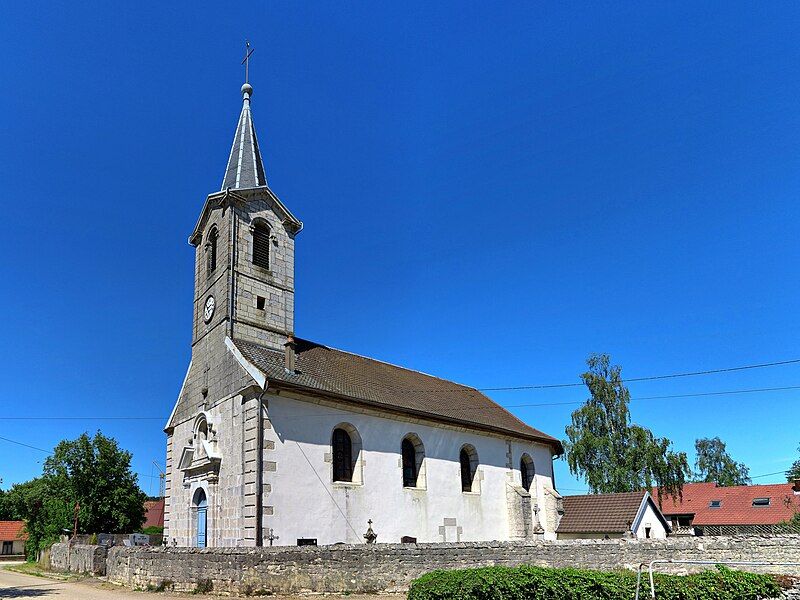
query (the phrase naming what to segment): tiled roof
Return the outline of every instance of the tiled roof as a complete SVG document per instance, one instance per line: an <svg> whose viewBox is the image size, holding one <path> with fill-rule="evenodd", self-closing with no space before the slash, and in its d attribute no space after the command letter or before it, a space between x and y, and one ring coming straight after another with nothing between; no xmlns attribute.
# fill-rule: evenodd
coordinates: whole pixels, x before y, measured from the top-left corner
<svg viewBox="0 0 800 600"><path fill-rule="evenodd" d="M164 512L165 502L163 498L156 500L149 500L144 502L145 512L145 521L142 527L159 526L164 527Z"/></svg>
<svg viewBox="0 0 800 600"><path fill-rule="evenodd" d="M791 483L781 484L721 487L713 483L690 483L683 486L682 500L668 496L662 498L661 508L664 515L687 514L694 514L692 525L696 526L711 525L768 525L777 524L790 519L800 508L800 496L794 494ZM770 506L752 506L755 498L770 498ZM711 501L720 501L720 508L710 508ZM656 490L652 496L657 497Z"/></svg>
<svg viewBox="0 0 800 600"><path fill-rule="evenodd" d="M261 371L271 383L321 392L349 402L364 404L390 411L424 417L465 427L491 431L546 443L562 454L563 449L559 440L529 426L476 389L422 373L303 340L296 339L296 374L288 374L284 367L284 354L250 342L235 339L234 343L244 357Z"/></svg>
<svg viewBox="0 0 800 600"><path fill-rule="evenodd" d="M25 525L24 521L0 521L0 541L13 541L17 540L24 541L28 540L28 535L26 531L24 531Z"/></svg>
<svg viewBox="0 0 800 600"><path fill-rule="evenodd" d="M646 494L645 490L625 493L584 495L580 496L567 496L563 498L564 513L557 529L557 533L623 533L629 531L632 524L635 520Z"/></svg>

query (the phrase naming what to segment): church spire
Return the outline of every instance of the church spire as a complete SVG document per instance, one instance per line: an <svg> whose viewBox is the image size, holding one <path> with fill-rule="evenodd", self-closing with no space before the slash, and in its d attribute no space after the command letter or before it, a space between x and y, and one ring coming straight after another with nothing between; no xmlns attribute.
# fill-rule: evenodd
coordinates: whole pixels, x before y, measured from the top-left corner
<svg viewBox="0 0 800 600"><path fill-rule="evenodd" d="M252 188L267 185L263 162L257 140L250 109L250 100L254 90L247 80L249 79L249 58L252 53L248 41L246 57L243 61L246 68L246 81L241 90L243 97L243 105L222 184L221 190L232 189Z"/></svg>

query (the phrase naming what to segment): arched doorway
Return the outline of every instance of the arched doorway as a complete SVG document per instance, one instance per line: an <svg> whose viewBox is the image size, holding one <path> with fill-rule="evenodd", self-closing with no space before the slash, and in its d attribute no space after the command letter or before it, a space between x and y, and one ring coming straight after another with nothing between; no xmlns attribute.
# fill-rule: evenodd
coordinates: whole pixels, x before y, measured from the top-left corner
<svg viewBox="0 0 800 600"><path fill-rule="evenodd" d="M204 490L200 488L195 493L193 500L193 507L195 514L196 534L195 538L197 547L202 548L206 548L207 528L207 498Z"/></svg>

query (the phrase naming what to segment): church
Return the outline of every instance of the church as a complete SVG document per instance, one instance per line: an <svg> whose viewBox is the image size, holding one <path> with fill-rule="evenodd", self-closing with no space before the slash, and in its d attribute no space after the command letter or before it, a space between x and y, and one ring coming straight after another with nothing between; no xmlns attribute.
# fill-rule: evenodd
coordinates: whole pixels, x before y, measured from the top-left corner
<svg viewBox="0 0 800 600"><path fill-rule="evenodd" d="M295 267L293 250L304 225L269 187L251 113L252 85L242 86L243 104L220 190L208 195L188 241L196 251L191 362L166 427L165 542L170 545L204 547L509 540L553 539L562 505L554 483L553 460L564 453L560 441L524 423L476 389L295 336L294 321Z"/></svg>

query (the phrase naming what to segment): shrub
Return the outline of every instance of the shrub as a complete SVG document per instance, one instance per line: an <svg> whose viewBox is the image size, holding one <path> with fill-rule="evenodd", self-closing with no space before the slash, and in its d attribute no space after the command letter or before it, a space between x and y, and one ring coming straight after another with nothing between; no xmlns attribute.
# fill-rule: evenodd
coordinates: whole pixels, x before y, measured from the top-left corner
<svg viewBox="0 0 800 600"><path fill-rule="evenodd" d="M213 591L213 581L210 579L201 579L197 581L196 586L192 593L195 594L207 594Z"/></svg>
<svg viewBox="0 0 800 600"><path fill-rule="evenodd" d="M147 585L146 591L159 593L167 591L170 591L174 589L174 583L170 580L160 580L157 585L151 583Z"/></svg>
<svg viewBox="0 0 800 600"><path fill-rule="evenodd" d="M448 571L439 570L426 574L412 582L408 595L408 600L564 600L582 600L589 598L600 600L633 600L636 584L636 574L629 571L606 572L566 568L522 567L493 567ZM783 590L773 576L747 573L719 567L717 569L686 576L664 575L660 574L655 577L656 595L659 600L753 600L779 597ZM643 577L641 597L646 597L650 594L647 578Z"/></svg>

